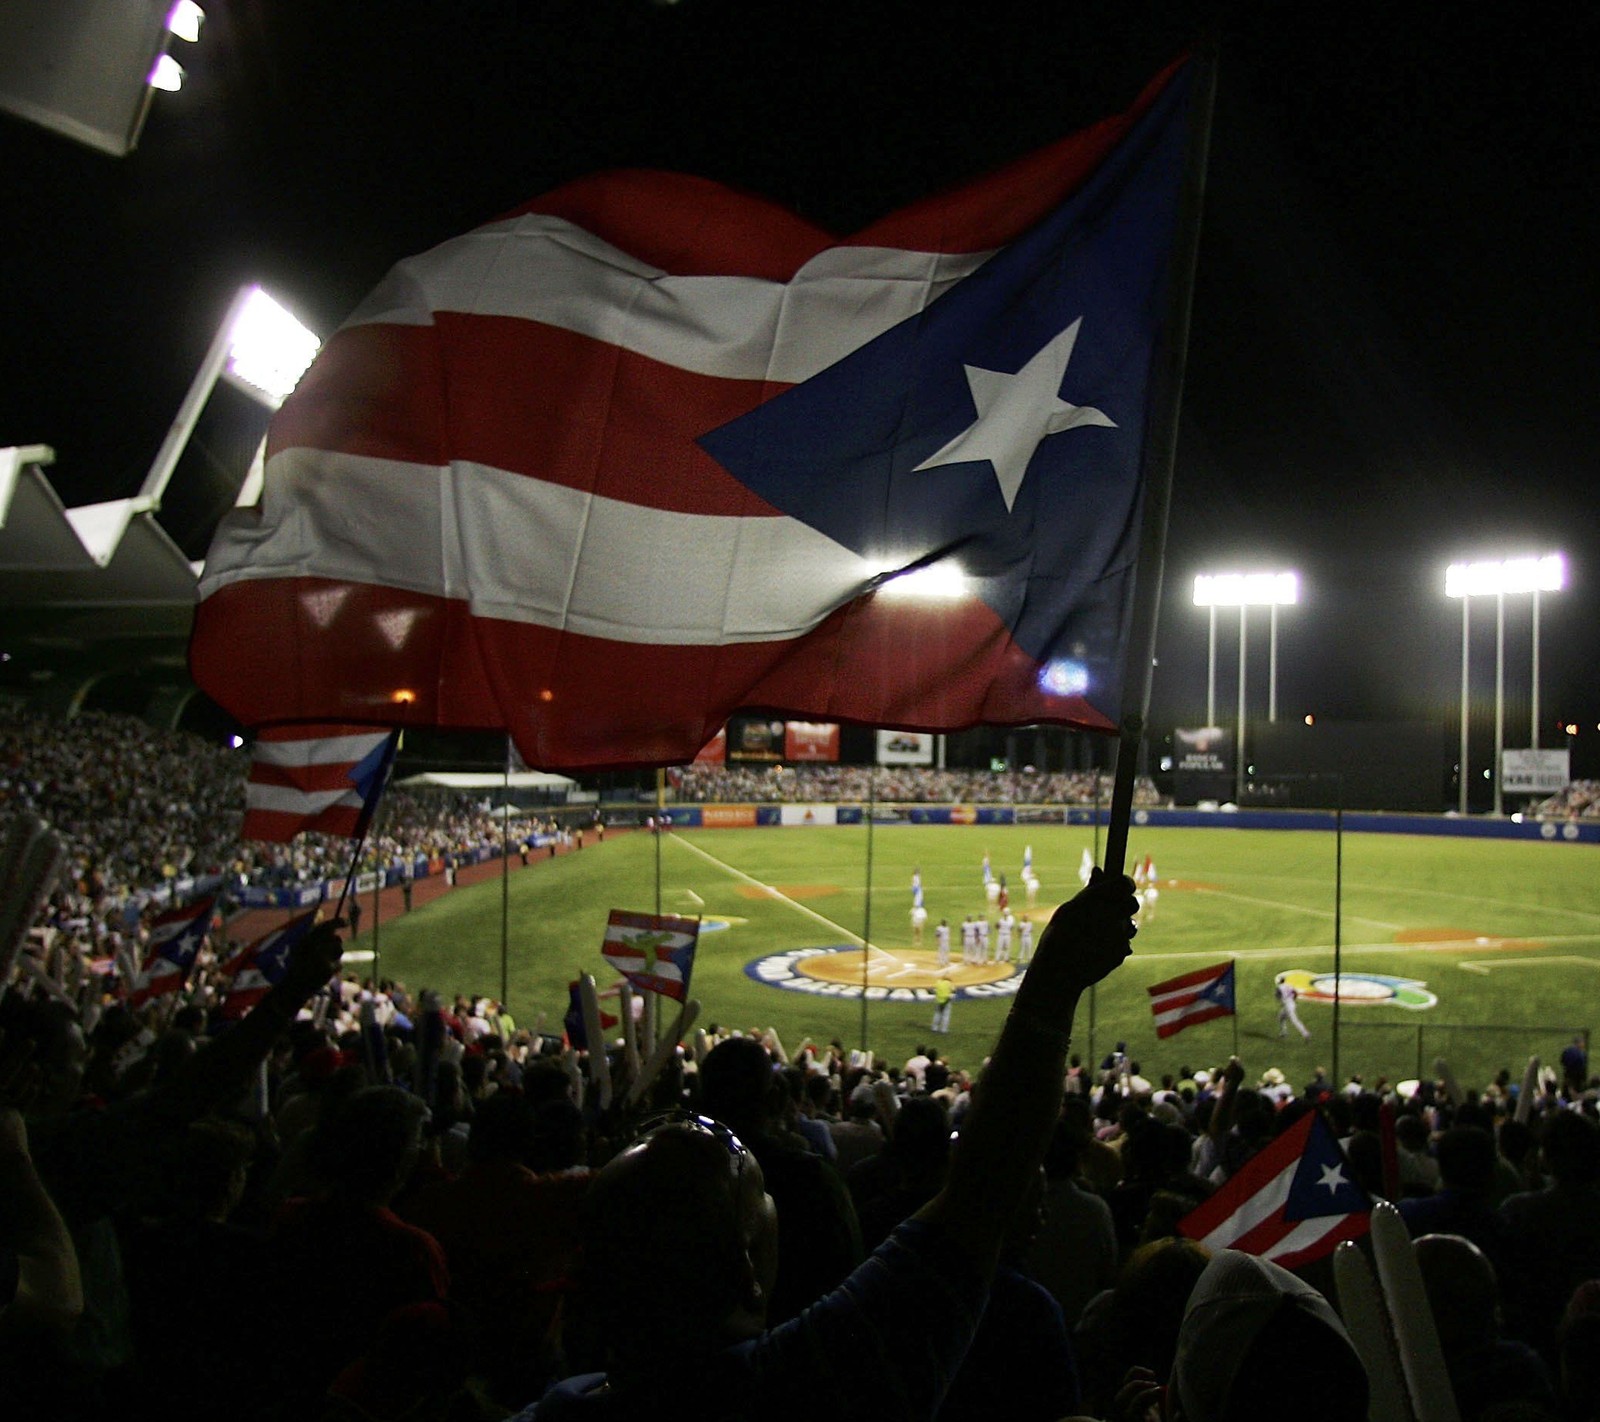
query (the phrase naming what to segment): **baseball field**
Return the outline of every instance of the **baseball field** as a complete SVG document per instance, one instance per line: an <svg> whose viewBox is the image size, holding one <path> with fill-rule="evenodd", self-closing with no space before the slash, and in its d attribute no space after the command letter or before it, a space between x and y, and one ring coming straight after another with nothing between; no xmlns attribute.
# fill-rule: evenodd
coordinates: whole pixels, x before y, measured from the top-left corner
<svg viewBox="0 0 1600 1422"><path fill-rule="evenodd" d="M1277 1066L1298 1085L1318 1066L1398 1080L1429 1072L1443 1055L1465 1085L1481 1084L1503 1066L1519 1075L1531 1051L1551 1062L1574 1032L1588 1030L1600 998L1600 879L1593 845L1377 834L1323 832L1135 828L1128 864L1152 860L1155 891L1145 908L1133 958L1080 1010L1074 1045L1090 1061L1124 1040L1146 1076L1218 1063L1237 1050L1252 1074ZM979 1066L1009 1004L1016 964L962 965L958 926L965 916L998 913L982 879L983 856L1006 882L1012 912L1043 927L1054 904L1074 893L1090 828L877 826L864 826L632 833L512 872L507 883L505 997L519 1024L559 1033L570 979L588 970L603 988L616 979L599 954L610 908L703 917L690 994L702 1003L700 1022L776 1029L786 1045L838 1037L851 1048L865 1041L892 1061L935 1039L958 1066ZM375 936L368 915L349 966L368 973L376 935L379 973L420 989L501 995L503 885L494 878L384 920ZM1237 1014L1157 1041L1146 989L1155 982L1236 959ZM943 917L952 925L953 975L960 991L947 1037L930 1038L935 927ZM1280 1036L1274 982L1284 973L1300 992L1299 1014L1312 1037ZM920 946L913 941L912 874L920 872L929 917ZM1038 893L1030 905L1021 867L1029 850Z"/></svg>

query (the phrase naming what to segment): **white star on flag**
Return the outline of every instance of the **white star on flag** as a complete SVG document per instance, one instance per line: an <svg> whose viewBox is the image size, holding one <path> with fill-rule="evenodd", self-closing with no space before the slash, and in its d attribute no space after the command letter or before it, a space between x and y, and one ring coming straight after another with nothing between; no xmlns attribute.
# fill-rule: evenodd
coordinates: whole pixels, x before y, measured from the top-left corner
<svg viewBox="0 0 1600 1422"><path fill-rule="evenodd" d="M1077 427L1097 426L1115 429L1116 423L1095 407L1074 405L1058 395L1082 322L1080 317L1052 339L1014 374L963 365L979 419L916 468L914 473L949 464L989 460L1009 513L1012 508L1035 450L1047 436Z"/></svg>
<svg viewBox="0 0 1600 1422"><path fill-rule="evenodd" d="M1321 1166L1321 1176L1317 1183L1319 1187L1326 1186L1329 1190L1331 1195L1336 1194L1341 1187L1349 1183L1343 1173L1342 1166L1336 1164Z"/></svg>

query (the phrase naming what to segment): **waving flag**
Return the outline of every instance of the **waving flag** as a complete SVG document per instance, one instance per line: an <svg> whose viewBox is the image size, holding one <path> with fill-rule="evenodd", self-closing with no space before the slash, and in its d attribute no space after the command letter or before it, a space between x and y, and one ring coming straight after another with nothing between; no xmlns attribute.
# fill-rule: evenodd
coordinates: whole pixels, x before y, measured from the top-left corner
<svg viewBox="0 0 1600 1422"><path fill-rule="evenodd" d="M588 1050L587 1030L582 1007L580 981L571 981L569 985L569 1005L562 1021L569 1046L579 1050ZM621 1022L619 1017L602 1011L600 1015L601 1029L607 1031ZM609 990L604 990L598 995L604 998Z"/></svg>
<svg viewBox="0 0 1600 1422"><path fill-rule="evenodd" d="M1231 961L1199 970L1147 987L1158 1038L1167 1038L1190 1026L1235 1014L1235 964Z"/></svg>
<svg viewBox="0 0 1600 1422"><path fill-rule="evenodd" d="M1335 1139L1318 1112L1310 1111L1252 1158L1207 1201L1179 1221L1180 1232L1214 1250L1230 1248L1265 1258L1291 1269L1330 1253L1340 1241L1359 1237L1367 1231L1372 1201L1347 1175L1348 1167Z"/></svg>
<svg viewBox="0 0 1600 1422"><path fill-rule="evenodd" d="M129 987L128 1000L130 1005L139 1006L153 998L181 990L188 978L209 928L216 898L207 896L182 907L170 909L157 917L152 923L143 962L136 979Z"/></svg>
<svg viewBox="0 0 1600 1422"><path fill-rule="evenodd" d="M699 920L665 915L650 915L612 909L602 947L602 956L637 989L651 991L681 1001L686 999L700 924Z"/></svg>
<svg viewBox="0 0 1600 1422"><path fill-rule="evenodd" d="M289 920L243 949L221 965L219 972L233 979L222 1000L219 1016L223 1021L240 1019L284 977L293 948L310 932L316 921L316 910L311 910Z"/></svg>
<svg viewBox="0 0 1600 1422"><path fill-rule="evenodd" d="M546 768L689 762L735 709L928 730L1047 721L1111 731L1120 709L1121 650L1131 610L1150 384L1164 318L1193 77L1181 66L1156 80L1131 108L966 187L922 201L842 240L765 201L689 176L628 170L584 178L395 268L328 344L272 425L261 506L225 518L207 558L190 652L196 682L246 724L369 717L381 705L400 723L507 728L528 763Z"/></svg>
<svg viewBox="0 0 1600 1422"><path fill-rule="evenodd" d="M307 829L361 839L381 796L398 743L399 732L360 727L322 724L278 727L264 730L256 741L246 789L246 813L241 831L242 838L285 842Z"/></svg>

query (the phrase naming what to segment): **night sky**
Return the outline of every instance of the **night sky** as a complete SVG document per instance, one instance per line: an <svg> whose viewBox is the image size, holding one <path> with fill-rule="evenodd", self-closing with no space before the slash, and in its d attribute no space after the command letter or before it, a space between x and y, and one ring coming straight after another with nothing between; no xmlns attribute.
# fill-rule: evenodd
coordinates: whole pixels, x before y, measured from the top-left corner
<svg viewBox="0 0 1600 1422"><path fill-rule="evenodd" d="M1443 598L1443 566L1456 558L1565 550L1570 586L1543 601L1543 745L1562 719L1577 722L1574 771L1600 774L1600 666L1592 624L1600 593L1600 541L1592 492L1600 427L1600 16L1592 4L1445 7L1391 0L1386 4L1236 5L1226 20L1174 495L1153 722L1198 725L1205 708L1206 615L1189 604L1193 573L1210 568L1292 566L1303 572L1304 604L1281 617L1280 712L1300 717L1454 722L1459 694L1459 605ZM115 161L0 115L7 381L0 382L0 443L48 442L59 454L51 476L70 503L135 492L236 285L258 280L326 336L395 260L473 226L566 179L607 166L655 166L699 173L768 195L841 233L1118 109L1199 31L1200 6L1050 1L956 5L924 0L557 0L553 3L210 1L201 43L172 46L189 73L182 93L158 95L137 152ZM1513 600L1508 614L1508 744L1527 744L1529 603ZM1235 702L1235 614L1223 614L1218 702L1227 719ZM1475 606L1475 683L1492 695L1493 611ZM1266 701L1266 623L1251 628L1251 703ZM169 514L180 542L213 513L204 499Z"/></svg>

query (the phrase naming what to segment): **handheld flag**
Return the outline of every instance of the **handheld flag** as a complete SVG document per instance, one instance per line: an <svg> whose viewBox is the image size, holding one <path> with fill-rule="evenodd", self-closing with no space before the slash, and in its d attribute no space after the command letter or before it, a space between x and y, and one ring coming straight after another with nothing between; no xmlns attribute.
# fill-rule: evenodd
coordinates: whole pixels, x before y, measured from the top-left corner
<svg viewBox="0 0 1600 1422"><path fill-rule="evenodd" d="M1230 1248L1263 1257L1291 1269L1329 1254L1341 1240L1358 1238L1368 1230L1371 1200L1349 1177L1344 1157L1320 1113L1312 1110L1253 1157L1208 1200L1178 1222L1179 1232L1213 1250Z"/></svg>
<svg viewBox="0 0 1600 1422"><path fill-rule="evenodd" d="M578 1050L588 1050L588 1039L581 997L581 986L579 981L575 980L569 983L569 1006L562 1021L569 1045ZM600 1026L607 1031L618 1024L619 1018L601 1011Z"/></svg>
<svg viewBox="0 0 1600 1422"><path fill-rule="evenodd" d="M688 175L624 170L580 179L397 267L328 343L271 425L261 505L225 517L207 557L189 657L196 682L246 725L360 718L381 704L407 723L508 730L528 763L551 769L689 762L740 705L798 717L930 730L1043 721L1111 732L1118 719L1142 505L1148 405L1164 332L1195 74L1182 64L1159 76L1131 107L985 178L895 212L843 239L771 203Z"/></svg>
<svg viewBox="0 0 1600 1422"><path fill-rule="evenodd" d="M1022 868L1021 875L1025 882L1032 873L1033 854L1031 844L1025 846L1022 862Z"/></svg>
<svg viewBox="0 0 1600 1422"><path fill-rule="evenodd" d="M924 907L924 892L919 876L913 885L912 904L913 908L919 909Z"/></svg>
<svg viewBox="0 0 1600 1422"><path fill-rule="evenodd" d="M168 910L153 920L144 958L137 979L129 985L128 1003L135 1008L155 997L179 991L186 983L208 930L216 898L208 896L181 907Z"/></svg>
<svg viewBox="0 0 1600 1422"><path fill-rule="evenodd" d="M246 812L240 836L249 839L286 842L304 830L315 830L361 840L382 793L398 746L399 732L362 727L322 724L269 728L256 740L246 793Z"/></svg>
<svg viewBox="0 0 1600 1422"><path fill-rule="evenodd" d="M1167 1038L1190 1026L1235 1014L1236 1004L1234 963L1230 961L1186 974L1148 987L1158 1038Z"/></svg>
<svg viewBox="0 0 1600 1422"><path fill-rule="evenodd" d="M292 950L310 931L317 921L314 909L290 919L244 948L220 966L219 972L231 978L231 983L223 998L219 1011L221 1020L239 1020L285 976Z"/></svg>
<svg viewBox="0 0 1600 1422"><path fill-rule="evenodd" d="M637 989L652 991L681 1002L686 999L700 924L700 920L664 915L653 915L611 910L602 947L602 956Z"/></svg>

